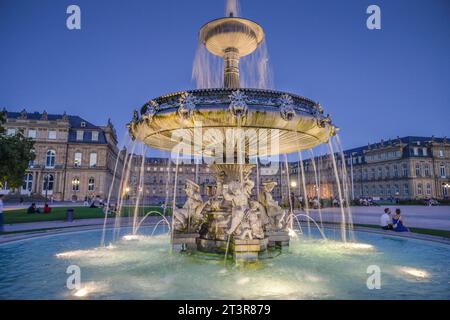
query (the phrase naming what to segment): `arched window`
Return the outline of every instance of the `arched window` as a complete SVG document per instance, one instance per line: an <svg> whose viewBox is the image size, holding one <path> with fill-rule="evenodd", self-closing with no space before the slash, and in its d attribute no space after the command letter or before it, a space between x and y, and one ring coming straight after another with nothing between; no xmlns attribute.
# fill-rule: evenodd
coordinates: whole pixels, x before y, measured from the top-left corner
<svg viewBox="0 0 450 320"><path fill-rule="evenodd" d="M428 183L426 189L427 195L431 195L432 193L432 188L431 184Z"/></svg>
<svg viewBox="0 0 450 320"><path fill-rule="evenodd" d="M94 191L95 187L95 180L92 176L90 179L89 177L88 184L88 191Z"/></svg>
<svg viewBox="0 0 450 320"><path fill-rule="evenodd" d="M53 191L54 183L54 176L52 174L48 174L44 176L44 183L43 190L46 191Z"/></svg>
<svg viewBox="0 0 450 320"><path fill-rule="evenodd" d="M418 195L422 195L423 193L423 187L421 183L420 182L417 186L417 191Z"/></svg>
<svg viewBox="0 0 450 320"><path fill-rule="evenodd" d="M72 191L79 191L79 188L80 182L79 178L73 178L72 181Z"/></svg>
<svg viewBox="0 0 450 320"><path fill-rule="evenodd" d="M46 156L46 167L49 168L54 168L55 164L55 160L56 152L53 150L48 150Z"/></svg>
<svg viewBox="0 0 450 320"><path fill-rule="evenodd" d="M33 178L33 174L29 173L25 175L22 188L25 191L31 192L32 190Z"/></svg>

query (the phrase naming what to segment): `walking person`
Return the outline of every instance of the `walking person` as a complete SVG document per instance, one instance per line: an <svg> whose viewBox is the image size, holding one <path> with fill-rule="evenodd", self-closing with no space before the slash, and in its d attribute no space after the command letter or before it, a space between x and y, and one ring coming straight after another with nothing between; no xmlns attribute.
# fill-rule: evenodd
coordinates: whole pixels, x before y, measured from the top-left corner
<svg viewBox="0 0 450 320"><path fill-rule="evenodd" d="M4 207L3 200L2 200L4 195L2 194L0 194L0 233L3 233L4 229L3 225L4 225L3 213Z"/></svg>

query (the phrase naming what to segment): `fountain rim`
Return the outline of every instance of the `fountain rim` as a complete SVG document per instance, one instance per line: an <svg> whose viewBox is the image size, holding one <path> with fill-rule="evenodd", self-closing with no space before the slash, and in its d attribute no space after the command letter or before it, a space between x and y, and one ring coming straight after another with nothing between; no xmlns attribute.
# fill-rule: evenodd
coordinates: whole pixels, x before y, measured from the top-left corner
<svg viewBox="0 0 450 320"><path fill-rule="evenodd" d="M200 28L198 32L198 35L201 35L203 29L207 26L212 23L216 23L222 20L234 20L250 22L250 23L255 25L262 29L263 32L264 30L264 28L257 22L251 19L240 17L220 17L222 18L217 18L209 21L203 24Z"/></svg>
<svg viewBox="0 0 450 320"><path fill-rule="evenodd" d="M256 88L227 88L221 87L219 88L192 89L177 91L165 94L154 98L148 101L155 101L157 102L173 98L187 93L191 94L200 93L212 93L216 92L227 91L231 93L235 91L241 91L245 93L258 93L278 95L288 95L293 98L301 100L314 106L318 105L320 103L309 98L296 94L289 92L277 90Z"/></svg>
<svg viewBox="0 0 450 320"><path fill-rule="evenodd" d="M65 236L72 234L78 234L102 231L103 227L99 225L95 225L88 228L86 226L74 227L74 229L68 230L58 230L55 232L48 234L18 234L16 239L9 239L6 241L0 243L0 247L11 245L16 245L22 242ZM377 229L365 228L367 227L354 226L354 231L358 233L368 234L378 236L393 237L391 238L406 239L412 241L420 241L431 245L446 246L444 247L450 246L450 241L438 236L425 235L419 234L407 234L409 233L397 234L385 233ZM323 229L334 229L335 225L325 225ZM132 230L132 226L123 226L119 229L124 229L128 228ZM143 225L143 227L154 227L152 223L147 225ZM105 229L114 230L114 226L110 226Z"/></svg>

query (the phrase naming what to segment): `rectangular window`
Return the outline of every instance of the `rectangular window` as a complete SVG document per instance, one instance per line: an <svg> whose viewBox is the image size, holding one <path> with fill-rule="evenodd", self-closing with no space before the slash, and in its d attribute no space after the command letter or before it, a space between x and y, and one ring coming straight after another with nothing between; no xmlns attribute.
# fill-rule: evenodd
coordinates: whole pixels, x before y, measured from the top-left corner
<svg viewBox="0 0 450 320"><path fill-rule="evenodd" d="M36 130L34 129L29 129L28 132L28 138L30 138L35 139L36 137Z"/></svg>
<svg viewBox="0 0 450 320"><path fill-rule="evenodd" d="M8 128L7 131L7 136L15 136L16 132L16 129Z"/></svg>
<svg viewBox="0 0 450 320"><path fill-rule="evenodd" d="M442 157L440 158L444 157L444 150L439 150L439 157Z"/></svg>
<svg viewBox="0 0 450 320"><path fill-rule="evenodd" d="M407 164L403 164L402 167L402 169L403 177L407 177L408 175L408 166Z"/></svg>
<svg viewBox="0 0 450 320"><path fill-rule="evenodd" d="M430 169L429 164L425 164L424 167L424 172L425 176L430 176Z"/></svg>
<svg viewBox="0 0 450 320"><path fill-rule="evenodd" d="M398 166L396 165L393 166L394 172L394 177L398 177Z"/></svg>
<svg viewBox="0 0 450 320"><path fill-rule="evenodd" d="M417 150L419 150L416 146L415 148L414 146L413 151L414 156L418 156L419 155L419 151Z"/></svg>
<svg viewBox="0 0 450 320"><path fill-rule="evenodd" d="M446 169L444 164L441 164L440 167L440 174L441 178L445 178L446 176Z"/></svg>
<svg viewBox="0 0 450 320"><path fill-rule="evenodd" d="M76 140L78 141L82 141L84 137L84 131L80 130L79 129L76 133Z"/></svg>
<svg viewBox="0 0 450 320"><path fill-rule="evenodd" d="M98 141L99 133L97 131L93 131L95 132L92 132L92 141Z"/></svg>
<svg viewBox="0 0 450 320"><path fill-rule="evenodd" d="M416 164L415 168L415 172L416 176L419 176L417 177L421 176L421 171L420 164Z"/></svg>
<svg viewBox="0 0 450 320"><path fill-rule="evenodd" d="M432 193L432 189L431 184L427 184L427 195L431 195Z"/></svg>
<svg viewBox="0 0 450 320"><path fill-rule="evenodd" d="M56 132L55 130L51 130L49 131L48 132L48 139L55 140L56 140Z"/></svg>
<svg viewBox="0 0 450 320"><path fill-rule="evenodd" d="M423 156L427 156L428 155L427 148L423 148L423 150L422 148Z"/></svg>
<svg viewBox="0 0 450 320"><path fill-rule="evenodd" d="M76 154L75 152L74 162L74 166L77 167L81 167L82 159L82 153L78 152Z"/></svg>
<svg viewBox="0 0 450 320"><path fill-rule="evenodd" d="M89 166L92 168L97 166L97 153L91 153L90 155L90 159Z"/></svg>
<svg viewBox="0 0 450 320"><path fill-rule="evenodd" d="M410 185L406 184L404 186L404 193L405 195L409 195L409 186Z"/></svg>

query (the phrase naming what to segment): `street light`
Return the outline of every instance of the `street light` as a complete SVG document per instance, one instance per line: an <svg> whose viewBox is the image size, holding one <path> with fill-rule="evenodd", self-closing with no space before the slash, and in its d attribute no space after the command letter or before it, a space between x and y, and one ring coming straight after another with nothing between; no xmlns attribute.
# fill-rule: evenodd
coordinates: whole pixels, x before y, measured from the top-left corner
<svg viewBox="0 0 450 320"><path fill-rule="evenodd" d="M296 181L292 181L291 183L291 187L293 188L297 187L297 182Z"/></svg>

